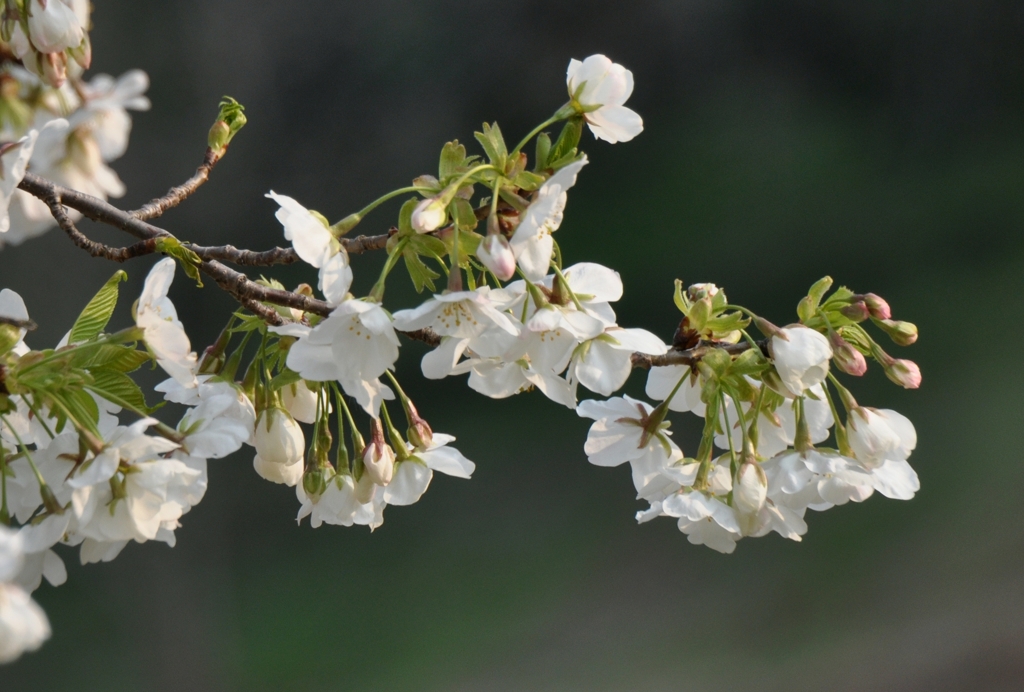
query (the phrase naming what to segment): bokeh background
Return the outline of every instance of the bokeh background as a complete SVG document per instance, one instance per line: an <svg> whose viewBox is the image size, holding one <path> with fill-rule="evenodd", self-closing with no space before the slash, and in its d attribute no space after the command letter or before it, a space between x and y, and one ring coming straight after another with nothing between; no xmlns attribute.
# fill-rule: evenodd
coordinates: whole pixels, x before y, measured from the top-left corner
<svg viewBox="0 0 1024 692"><path fill-rule="evenodd" d="M622 322L670 337L677 315L671 301L672 279L717 282L737 301L784 324L809 284L826 273L859 291L876 291L921 329L921 343L900 353L920 362L925 380L919 392L898 391L876 370L855 385L861 403L899 409L916 422L921 442L912 458L924 487L911 503L882 498L809 516L810 531L801 545L773 537L743 541L731 557L689 545L668 518L638 527L628 470L590 467L581 449L588 424L534 393L503 402L487 401L456 381L418 382L419 345L406 344L399 369L422 412L480 466L471 482L439 477L418 505L389 509L381 530L296 527L294 493L257 478L248 452L212 464L209 495L183 522L176 547L131 544L114 563L81 568L68 550L69 583L36 592L55 630L44 649L0 670L0 689L21 690L817 690L993 691L1024 689L1024 533L1020 346L1024 321L1024 8L1008 0L618 2L607 0L508 3L491 0L259 3L238 0L95 0L95 71L147 70L155 109L136 118L130 151L115 167L130 187L123 205L136 206L184 179L199 162L218 99L228 93L246 105L250 121L206 187L161 222L184 239L261 248L282 242L266 190L290 194L335 220L435 166L440 145L496 118L512 141L564 103L564 70L569 58L603 52L635 71L637 88L630 104L645 117L646 131L632 143L612 146L584 138L592 162L573 191L559 239L569 259L609 263L621 272L628 290L617 308ZM29 343L52 345L114 266L84 256L57 232L0 254L0 284L21 291L40 327ZM232 304L213 288L198 290L180 277L173 294L196 346L213 339ZM118 319L123 321L152 259L133 260ZM696 448L695 421L678 418L676 437L686 450ZM398 204L368 218L361 230L380 231L390 224ZM397 274L388 301L409 306L416 298ZM380 258L357 258L360 285L372 284ZM291 266L273 273L290 285L313 276ZM627 391L642 391L643 375L636 373Z"/></svg>

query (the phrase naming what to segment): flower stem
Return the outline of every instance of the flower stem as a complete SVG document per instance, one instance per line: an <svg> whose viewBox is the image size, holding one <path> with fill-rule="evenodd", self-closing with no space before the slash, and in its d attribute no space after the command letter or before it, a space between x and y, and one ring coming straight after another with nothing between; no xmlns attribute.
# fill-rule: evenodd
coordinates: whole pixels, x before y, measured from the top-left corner
<svg viewBox="0 0 1024 692"><path fill-rule="evenodd" d="M567 118L569 116L562 113L567 109L563 106L556 113L529 132L509 154L510 158L517 156L522 149L530 140L541 132L545 128L551 125Z"/></svg>

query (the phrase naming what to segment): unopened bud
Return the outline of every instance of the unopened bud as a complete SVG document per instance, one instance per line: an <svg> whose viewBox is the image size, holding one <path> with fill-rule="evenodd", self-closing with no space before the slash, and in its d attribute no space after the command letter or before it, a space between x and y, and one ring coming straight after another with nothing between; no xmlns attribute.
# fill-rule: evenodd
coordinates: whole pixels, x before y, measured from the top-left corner
<svg viewBox="0 0 1024 692"><path fill-rule="evenodd" d="M231 135L230 126L225 122L219 119L211 128L208 135L208 147L216 151L221 151L226 147Z"/></svg>
<svg viewBox="0 0 1024 692"><path fill-rule="evenodd" d="M918 338L918 330L915 324L902 321L895 321L887 319L876 319L875 324L883 330L895 344L902 346L908 346L914 344Z"/></svg>
<svg viewBox="0 0 1024 692"><path fill-rule="evenodd" d="M411 219L411 224L414 230L418 233L428 233L438 229L443 225L447 217L446 210L446 205L440 198L427 198L418 203L413 212Z"/></svg>
<svg viewBox="0 0 1024 692"><path fill-rule="evenodd" d="M385 486L389 484L393 478L395 457L395 451L385 442L382 423L380 419L375 419L372 424L372 437L371 442L365 449L363 455L364 474L377 485Z"/></svg>
<svg viewBox="0 0 1024 692"><path fill-rule="evenodd" d="M746 462L741 465L733 484L733 502L736 509L740 512L746 514L757 514L764 506L767 495L767 478L759 463L753 462Z"/></svg>
<svg viewBox="0 0 1024 692"><path fill-rule="evenodd" d="M331 226L331 229L334 234L339 237L345 235L361 222L363 217L358 213L354 213L347 216L335 224Z"/></svg>
<svg viewBox="0 0 1024 692"><path fill-rule="evenodd" d="M891 310L889 304L881 297L873 293L869 293L858 297L866 303L870 311L871 315L877 319L891 319Z"/></svg>
<svg viewBox="0 0 1024 692"><path fill-rule="evenodd" d="M862 301L855 302L840 308L840 313L845 317L856 323L862 322L868 319L871 313L866 303Z"/></svg>
<svg viewBox="0 0 1024 692"><path fill-rule="evenodd" d="M41 75L45 81L55 88L60 88L65 83L66 79L67 57L63 52L55 53L40 54L38 58ZM32 60L31 56L27 56L25 60Z"/></svg>
<svg viewBox="0 0 1024 692"><path fill-rule="evenodd" d="M837 333L830 334L830 340L833 350L833 360L836 366L843 372L853 376L863 376L867 370L867 363L864 355Z"/></svg>
<svg viewBox="0 0 1024 692"><path fill-rule="evenodd" d="M303 488L308 497L315 500L321 496L326 489L326 479L323 469L318 467L307 468L302 478Z"/></svg>
<svg viewBox="0 0 1024 692"><path fill-rule="evenodd" d="M907 389L918 389L922 380L922 376L918 365L912 361L904 359L896 359L885 365L885 372L888 378L895 383Z"/></svg>
<svg viewBox="0 0 1024 692"><path fill-rule="evenodd" d="M83 70L87 70L91 65L92 56L91 43L87 34L85 34L82 43L76 47L68 49L68 54L81 66Z"/></svg>
<svg viewBox="0 0 1024 692"><path fill-rule="evenodd" d="M759 316L753 316L752 320L755 326L764 336L772 338L777 337L785 341L789 340L788 336L782 329L765 319Z"/></svg>
<svg viewBox="0 0 1024 692"><path fill-rule="evenodd" d="M501 281L507 281L515 275L516 265L516 260L507 239L500 232L487 235L479 245L476 253L482 264L486 267Z"/></svg>
<svg viewBox="0 0 1024 692"><path fill-rule="evenodd" d="M418 449L424 450L430 448L433 442L433 433L431 427L426 420L420 417L412 401L408 401L406 412L410 422L407 432L407 437L410 443Z"/></svg>
<svg viewBox="0 0 1024 692"><path fill-rule="evenodd" d="M720 290L714 283L697 283L688 287L687 292L689 297L692 301L696 301L706 297L714 297Z"/></svg>

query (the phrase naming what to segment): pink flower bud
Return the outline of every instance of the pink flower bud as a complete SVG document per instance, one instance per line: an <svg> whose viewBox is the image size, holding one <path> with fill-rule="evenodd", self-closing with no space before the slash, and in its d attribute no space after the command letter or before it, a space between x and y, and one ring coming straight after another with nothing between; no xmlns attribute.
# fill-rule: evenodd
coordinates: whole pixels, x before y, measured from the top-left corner
<svg viewBox="0 0 1024 692"><path fill-rule="evenodd" d="M833 348L833 359L837 367L843 372L855 376L863 376L867 370L867 364L865 356L837 333L833 333L830 337L830 341Z"/></svg>
<svg viewBox="0 0 1024 692"><path fill-rule="evenodd" d="M872 316L878 319L891 319L891 312L889 304L881 297L873 293L869 293L859 297L866 303Z"/></svg>
<svg viewBox="0 0 1024 692"><path fill-rule="evenodd" d="M445 205L439 198L428 198L423 200L415 207L411 219L411 224L414 230L418 233L426 233L431 232L441 227L444 223L446 219Z"/></svg>
<svg viewBox="0 0 1024 692"><path fill-rule="evenodd" d="M904 359L896 359L886 365L885 371L890 380L899 385L907 389L918 389L922 380L922 376L918 365L912 361Z"/></svg>
<svg viewBox="0 0 1024 692"><path fill-rule="evenodd" d="M862 301L858 301L845 306L839 309L841 314L854 322L859 323L867 320L870 316L870 312L866 303Z"/></svg>
<svg viewBox="0 0 1024 692"><path fill-rule="evenodd" d="M368 477L375 485L386 486L391 482L394 472L394 464L396 457L394 450L385 442L382 423L380 419L375 419L372 424L371 431L371 442L366 447L363 453L364 477Z"/></svg>
<svg viewBox="0 0 1024 692"><path fill-rule="evenodd" d="M483 264L501 280L505 282L514 276L516 268L516 260L507 239L502 234L488 234L477 248L477 256Z"/></svg>

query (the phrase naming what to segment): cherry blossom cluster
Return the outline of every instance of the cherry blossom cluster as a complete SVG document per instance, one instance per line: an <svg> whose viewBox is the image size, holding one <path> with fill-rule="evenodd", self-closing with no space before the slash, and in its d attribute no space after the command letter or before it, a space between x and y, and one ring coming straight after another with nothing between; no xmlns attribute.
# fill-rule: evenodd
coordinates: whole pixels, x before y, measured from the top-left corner
<svg viewBox="0 0 1024 692"><path fill-rule="evenodd" d="M0 663L36 648L50 635L46 616L28 595L45 580L57 587L68 576L60 553L76 548L81 564L114 560L131 541L173 544L182 518L206 494L208 463L247 449L255 474L295 490L298 522L379 528L387 507L415 504L438 473L469 480L476 466L452 445L454 436L435 431L400 384L395 368L405 339L427 343L419 368L427 380L466 376L469 389L497 400L533 390L593 421L584 450L595 466L630 464L638 498L650 505L637 519L673 516L690 541L730 553L739 538L777 532L800 541L807 508L818 511L875 493L908 500L919 488L907 459L917 443L912 424L897 412L861 407L835 374L863 376L872 359L893 382L910 389L921 384L916 364L889 356L866 328L873 325L901 346L916 341L916 327L893 319L884 300L819 281L797 307L799 322L782 328L729 301L713 284L676 285L674 300L683 317L669 342L644 329L620 325L614 307L625 289L617 271L588 261L565 263L557 238L571 189L590 160L579 148L584 129L607 143L628 142L644 129L640 116L624 105L633 90L633 74L601 54L569 62L566 103L510 149L496 122L475 133L480 155L454 140L442 146L437 173L424 174L334 223L290 196L269 192L287 246L261 252L186 243L146 222L195 193L245 121L240 104L226 98L208 138L206 159L193 178L137 211L125 212L105 203L124 189L105 163L124 152L130 122L125 109L146 107L144 74L81 81L89 50L84 5L56 0L7 1L2 31L11 55L0 78L0 112L9 144L0 145L0 239L14 244L56 223L77 246L118 263L154 253L168 255L151 267L127 327L110 331L124 271L104 283L57 346L34 351L24 341L34 324L20 295L0 290ZM168 294L178 267L201 287L204 275L240 302L214 343L197 353ZM289 290L272 278L251 279L222 262L248 266L302 261L312 282ZM89 240L74 224L82 214L136 235L138 243L118 249ZM691 456L671 437L669 413L688 412L704 418L704 434ZM353 254L386 251L384 265L367 295L353 295ZM374 209L403 197L393 228L381 236L349 236ZM622 390L635 367L650 368L646 390L657 406L625 396L580 401L580 386L603 398ZM386 305L386 287L400 266L423 297L416 306ZM150 362L168 376L154 389L165 401L153 407L130 374Z"/></svg>
<svg viewBox="0 0 1024 692"><path fill-rule="evenodd" d="M103 199L123 197L126 187L109 164L126 152L132 122L128 110L148 110L151 102L144 96L149 84L147 74L136 69L116 79L104 73L84 80L83 73L91 63L91 48L88 34L90 9L89 0L4 0L0 34L0 56L10 57L0 67L0 153L5 175L0 182L0 246L16 245L53 227L55 223L47 204L17 187L27 167L47 179Z"/></svg>
<svg viewBox="0 0 1024 692"><path fill-rule="evenodd" d="M888 303L873 294L858 295L842 287L823 300L833 281L827 277L816 284L799 306L800 323L780 328L742 308L728 304L724 292L712 284L693 285L684 293L677 291L676 302L684 316L676 337L677 344L694 344L685 363L652 368L647 378L646 395L661 402L657 406L627 396L581 402L577 414L594 420L585 447L590 462L601 467L629 463L638 498L649 502L649 508L636 514L640 523L662 516L674 517L690 542L731 554L740 538L775 533L799 542L807 531L806 510L820 511L869 498L875 491L891 499L910 500L920 487L917 474L907 461L918 440L912 422L895 411L861 406L830 370L831 365L847 375L862 376L867 372L867 357L877 361L891 381L909 390L919 387L922 375L914 362L890 357L861 325L871 321L901 346L916 342L917 330L911 323L892 321ZM669 412L689 412L704 419L704 434L693 456L687 456L671 437ZM751 321L767 337L758 343L745 330ZM838 398L846 419L835 403Z"/></svg>

